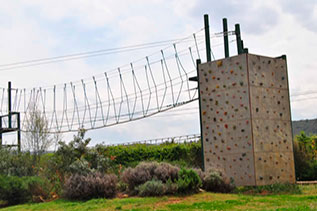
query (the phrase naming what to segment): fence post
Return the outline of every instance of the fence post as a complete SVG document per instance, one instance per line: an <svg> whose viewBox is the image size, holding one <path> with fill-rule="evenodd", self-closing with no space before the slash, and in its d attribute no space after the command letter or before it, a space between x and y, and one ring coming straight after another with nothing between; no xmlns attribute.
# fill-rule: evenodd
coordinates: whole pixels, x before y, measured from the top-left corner
<svg viewBox="0 0 317 211"><path fill-rule="evenodd" d="M11 81L9 81L8 84L8 128L12 128L12 124L11 111Z"/></svg>
<svg viewBox="0 0 317 211"><path fill-rule="evenodd" d="M20 113L17 113L17 130L18 128L17 135L18 150L20 153L21 151L21 137L20 122Z"/></svg>
<svg viewBox="0 0 317 211"><path fill-rule="evenodd" d="M0 149L2 146L2 131L0 131ZM0 115L0 130L2 130L2 118Z"/></svg>

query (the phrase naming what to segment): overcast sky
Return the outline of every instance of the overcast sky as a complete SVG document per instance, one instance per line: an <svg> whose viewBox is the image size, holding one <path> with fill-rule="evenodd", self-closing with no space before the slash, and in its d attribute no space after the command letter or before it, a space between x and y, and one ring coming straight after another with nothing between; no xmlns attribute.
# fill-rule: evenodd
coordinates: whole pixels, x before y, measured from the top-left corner
<svg viewBox="0 0 317 211"><path fill-rule="evenodd" d="M316 52L317 40L317 0L311 0L262 0L253 1L239 0L218 1L214 0L86 0L11 0L2 2L0 9L0 65L36 59L89 51L178 38L190 35L203 27L203 14L209 13L212 33L221 31L223 17L228 18L229 29L233 31L235 23L240 23L244 43L251 53L275 57L283 54L287 54L291 98L292 116L293 120L317 118L316 104L317 100L317 56ZM0 87L6 87L9 80L13 82L13 86L21 88L52 85L86 78L130 62L151 52L151 48L147 51L114 56L105 56L23 68L7 70L0 70ZM88 136L93 138L93 144L103 142L128 141L199 133L199 122L197 110L193 109L198 107L197 101L182 108L180 112L172 111L139 121L88 132ZM216 58L221 58L223 54L216 54ZM236 51L231 49L232 55Z"/></svg>

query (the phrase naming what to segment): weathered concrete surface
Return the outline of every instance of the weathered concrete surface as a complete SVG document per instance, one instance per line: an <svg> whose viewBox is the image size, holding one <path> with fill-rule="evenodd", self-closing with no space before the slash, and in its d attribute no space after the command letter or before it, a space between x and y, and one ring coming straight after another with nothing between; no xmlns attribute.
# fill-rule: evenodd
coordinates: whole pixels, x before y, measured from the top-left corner
<svg viewBox="0 0 317 211"><path fill-rule="evenodd" d="M292 137L286 62L282 57L278 59L248 54L244 54L199 65L199 80L200 86L202 126L205 169L216 168L225 172L227 176L232 177L237 185L264 185L279 182L295 183Z"/></svg>

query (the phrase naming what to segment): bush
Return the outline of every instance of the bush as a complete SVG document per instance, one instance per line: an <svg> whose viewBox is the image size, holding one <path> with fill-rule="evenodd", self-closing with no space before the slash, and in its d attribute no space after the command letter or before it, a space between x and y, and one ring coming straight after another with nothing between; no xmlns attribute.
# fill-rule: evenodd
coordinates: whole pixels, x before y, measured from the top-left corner
<svg viewBox="0 0 317 211"><path fill-rule="evenodd" d="M6 201L8 205L12 205L17 204L24 203L30 200L31 199L31 195L25 182L23 182L23 178L18 177L14 176L0 176L0 200Z"/></svg>
<svg viewBox="0 0 317 211"><path fill-rule="evenodd" d="M165 183L169 180L173 181L174 183L178 178L178 173L180 169L177 167L170 165L172 164L164 163L160 163L154 171L154 175L155 179L162 181L164 183Z"/></svg>
<svg viewBox="0 0 317 211"><path fill-rule="evenodd" d="M35 174L35 170L33 164L33 159L32 155L28 152L19 152L15 150L12 150L4 148L0 148L0 173L1 175L14 176L20 176L18 177L27 176L34 176Z"/></svg>
<svg viewBox="0 0 317 211"><path fill-rule="evenodd" d="M179 193L195 193L199 191L199 187L200 187L202 183L201 180L198 175L194 170L190 169L186 169L182 168L179 173L179 177L177 181L178 189Z"/></svg>
<svg viewBox="0 0 317 211"><path fill-rule="evenodd" d="M296 136L296 139L294 145L294 151L295 171L297 180L316 180L317 178L317 136L315 135L308 136L303 132L301 132L301 134Z"/></svg>
<svg viewBox="0 0 317 211"><path fill-rule="evenodd" d="M138 187L137 186L138 195L141 196L161 196L165 194L165 187L162 181L156 180L150 180L152 181L147 181L147 182L143 184Z"/></svg>
<svg viewBox="0 0 317 211"><path fill-rule="evenodd" d="M168 195L172 195L177 193L178 192L178 188L177 183L172 182L172 180L170 179L164 184L165 186L165 194Z"/></svg>
<svg viewBox="0 0 317 211"><path fill-rule="evenodd" d="M68 199L75 200L86 200L94 198L110 198L114 197L116 193L117 178L114 174L105 175L98 173L91 173L93 174L85 175L75 174L68 177L64 185L64 197Z"/></svg>
<svg viewBox="0 0 317 211"><path fill-rule="evenodd" d="M68 171L72 174L76 174L87 175L90 173L92 173L92 169L90 167L89 163L83 158L81 158L76 160L68 167Z"/></svg>
<svg viewBox="0 0 317 211"><path fill-rule="evenodd" d="M135 188L140 185L152 179L151 175L150 174L147 170L139 168L133 168L129 167L123 172L121 177L122 181L128 185L128 189L133 192Z"/></svg>
<svg viewBox="0 0 317 211"><path fill-rule="evenodd" d="M123 172L121 177L122 181L128 185L128 188L132 195L136 188L137 187L149 181L154 180L158 180L162 182L162 183L166 183L169 179L172 183L176 181L178 177L179 168L167 163L147 162L142 162L134 168L129 167Z"/></svg>
<svg viewBox="0 0 317 211"><path fill-rule="evenodd" d="M24 180L26 183L33 202L44 202L44 201L55 197L53 194L52 196L50 191L52 188L52 184L47 180L43 179L39 177L27 177L29 178L25 178Z"/></svg>
<svg viewBox="0 0 317 211"><path fill-rule="evenodd" d="M202 182L203 184L203 189L207 191L216 192L226 193L230 192L234 190L235 186L233 182L228 180L223 176L221 172L213 170L212 170L205 174L205 175Z"/></svg>
<svg viewBox="0 0 317 211"><path fill-rule="evenodd" d="M206 175L204 171L203 171L199 168L193 168L193 170L197 173L201 180L203 182L205 175Z"/></svg>

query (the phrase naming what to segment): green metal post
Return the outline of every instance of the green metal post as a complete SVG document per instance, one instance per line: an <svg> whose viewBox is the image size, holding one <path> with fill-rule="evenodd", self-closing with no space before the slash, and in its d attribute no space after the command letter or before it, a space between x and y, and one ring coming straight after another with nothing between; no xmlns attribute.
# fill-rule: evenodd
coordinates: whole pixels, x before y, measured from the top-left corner
<svg viewBox="0 0 317 211"><path fill-rule="evenodd" d="M244 47L244 43L242 39L241 42L241 48L243 52Z"/></svg>
<svg viewBox="0 0 317 211"><path fill-rule="evenodd" d="M2 131L0 131L0 149L2 146ZM0 130L2 130L2 117L0 117Z"/></svg>
<svg viewBox="0 0 317 211"><path fill-rule="evenodd" d="M8 85L8 128L12 128L12 124L11 111L11 83L9 80Z"/></svg>
<svg viewBox="0 0 317 211"><path fill-rule="evenodd" d="M244 53L249 53L248 48L244 48Z"/></svg>
<svg viewBox="0 0 317 211"><path fill-rule="evenodd" d="M225 58L228 58L229 56L229 45L228 32L228 28L227 19L225 18L223 18L223 26L224 42L224 46Z"/></svg>
<svg viewBox="0 0 317 211"><path fill-rule="evenodd" d="M197 74L198 82L197 80L198 84L198 94L199 108L200 124L201 141L202 159L202 168L203 172L205 170L204 155L203 135L203 130L202 132L203 127L202 120L201 103L200 87L199 74L199 65L201 64L201 60L199 59L197 60L196 61Z"/></svg>
<svg viewBox="0 0 317 211"><path fill-rule="evenodd" d="M236 36L237 48L238 54L244 53L243 52L243 51L241 39L240 26L239 24L235 24L235 32Z"/></svg>
<svg viewBox="0 0 317 211"><path fill-rule="evenodd" d="M204 20L205 34L206 50L207 62L211 61L211 51L210 40L209 25L209 19L207 14L204 15Z"/></svg>
<svg viewBox="0 0 317 211"><path fill-rule="evenodd" d="M20 122L20 113L17 113L17 129L18 129L17 133L17 137L18 151L21 152L21 137Z"/></svg>

